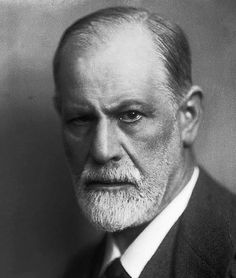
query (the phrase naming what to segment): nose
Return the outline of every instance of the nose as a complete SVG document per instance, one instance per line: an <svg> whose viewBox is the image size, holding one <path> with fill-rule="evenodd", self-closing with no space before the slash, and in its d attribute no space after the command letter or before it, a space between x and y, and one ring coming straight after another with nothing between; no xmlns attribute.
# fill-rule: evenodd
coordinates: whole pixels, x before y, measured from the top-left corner
<svg viewBox="0 0 236 278"><path fill-rule="evenodd" d="M91 147L90 151L90 155L94 162L100 164L104 164L110 161L111 161L115 162L120 160L122 156L122 150L116 130L112 123L105 119L103 119L98 122L96 126L95 132L92 139Z"/></svg>

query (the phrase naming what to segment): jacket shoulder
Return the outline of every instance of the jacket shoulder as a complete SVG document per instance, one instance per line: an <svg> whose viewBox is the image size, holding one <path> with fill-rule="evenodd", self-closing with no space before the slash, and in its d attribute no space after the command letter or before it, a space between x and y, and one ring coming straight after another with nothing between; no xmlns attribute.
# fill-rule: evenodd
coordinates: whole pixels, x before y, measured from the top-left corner
<svg viewBox="0 0 236 278"><path fill-rule="evenodd" d="M102 264L105 250L106 242L106 234L99 243L93 245L87 246L81 250L75 255L72 258L69 262L63 275L62 278L82 278L97 277Z"/></svg>
<svg viewBox="0 0 236 278"><path fill-rule="evenodd" d="M208 186L211 193L208 194L208 198L212 200L211 201L210 203L215 211L215 214L218 215L219 219L225 219L227 223L229 230L229 235L231 240L232 246L236 246L236 194L232 192L225 186L218 182L207 173L203 170L203 180L208 182L207 183L207 187Z"/></svg>
<svg viewBox="0 0 236 278"><path fill-rule="evenodd" d="M214 179L202 169L200 169L200 174L196 185L194 189L188 205L181 220L181 230L180 234L181 242L187 244L193 254L199 258L203 264L207 265L210 270L215 273L215 277L224 277L235 264L236 236L236 196Z"/></svg>
<svg viewBox="0 0 236 278"><path fill-rule="evenodd" d="M85 248L84 248L78 253L72 257L68 263L65 271L62 277L63 278L76 278L80 277L82 278L89 277L89 271L94 254L95 250L95 247L90 246Z"/></svg>

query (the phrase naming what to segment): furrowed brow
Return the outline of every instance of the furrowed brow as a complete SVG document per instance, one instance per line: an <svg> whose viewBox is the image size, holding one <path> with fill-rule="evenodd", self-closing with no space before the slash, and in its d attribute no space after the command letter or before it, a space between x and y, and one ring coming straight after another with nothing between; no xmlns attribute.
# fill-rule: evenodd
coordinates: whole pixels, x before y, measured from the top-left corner
<svg viewBox="0 0 236 278"><path fill-rule="evenodd" d="M154 105L146 103L146 102L138 100L129 99L127 100L121 101L120 103L112 105L109 107L104 108L106 114L107 113L114 113L125 109L129 109L142 108L142 109L151 111L154 110Z"/></svg>

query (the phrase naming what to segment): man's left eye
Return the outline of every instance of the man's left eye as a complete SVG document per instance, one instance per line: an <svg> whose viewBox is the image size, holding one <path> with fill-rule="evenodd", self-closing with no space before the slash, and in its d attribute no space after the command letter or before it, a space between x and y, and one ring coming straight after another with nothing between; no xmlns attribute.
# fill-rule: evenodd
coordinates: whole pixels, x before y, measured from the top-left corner
<svg viewBox="0 0 236 278"><path fill-rule="evenodd" d="M142 118L142 114L140 112L136 111L126 111L128 112L123 112L119 118L120 121L127 123L133 123L140 120Z"/></svg>

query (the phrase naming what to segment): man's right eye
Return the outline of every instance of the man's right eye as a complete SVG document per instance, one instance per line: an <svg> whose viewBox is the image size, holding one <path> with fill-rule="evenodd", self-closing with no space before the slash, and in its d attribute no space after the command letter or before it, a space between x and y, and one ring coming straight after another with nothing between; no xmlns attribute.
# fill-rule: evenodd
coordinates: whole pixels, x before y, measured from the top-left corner
<svg viewBox="0 0 236 278"><path fill-rule="evenodd" d="M90 124L93 120L94 122L94 117L90 115L83 115L81 116L80 116L68 119L64 122L66 122L66 124L71 125L85 125Z"/></svg>

